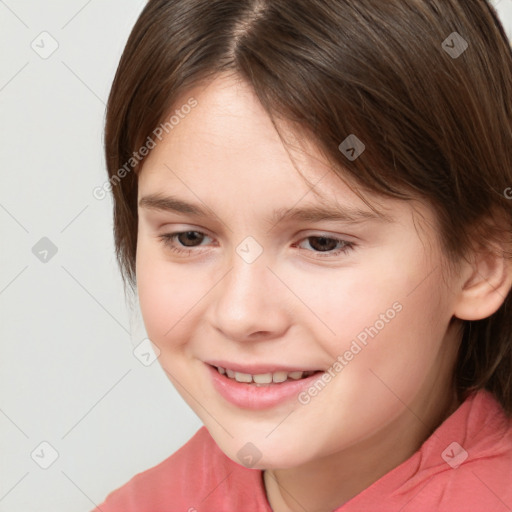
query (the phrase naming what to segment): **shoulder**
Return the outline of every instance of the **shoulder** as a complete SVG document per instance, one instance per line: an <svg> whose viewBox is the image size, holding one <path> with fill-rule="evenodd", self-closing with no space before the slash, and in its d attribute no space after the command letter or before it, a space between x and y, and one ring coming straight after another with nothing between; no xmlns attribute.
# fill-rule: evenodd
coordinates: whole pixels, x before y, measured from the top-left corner
<svg viewBox="0 0 512 512"><path fill-rule="evenodd" d="M450 511L462 510L470 512L511 509L512 505L512 419L507 417L501 406L488 391L481 391L472 396L451 420L446 422L437 432L429 447L424 451L423 474L421 490L413 501L420 511L434 505L438 511Z"/></svg>
<svg viewBox="0 0 512 512"><path fill-rule="evenodd" d="M460 466L448 467L443 471L438 472L425 482L413 500L417 510L432 510L432 506L440 512L452 512L456 511L473 512L485 512L505 510L510 510L512 503L512 428L503 443L496 443L496 449L488 454L468 451L461 456L467 458ZM450 448L449 455L453 454L457 449ZM446 451L442 456L447 457Z"/></svg>
<svg viewBox="0 0 512 512"><path fill-rule="evenodd" d="M193 511L195 500L207 492L211 492L212 482L222 474L246 469L232 461L222 453L205 427L203 425L190 440L172 455L157 465L143 472L136 475L128 482L120 488L110 493L103 504L97 507L94 512L165 512L177 510L181 512Z"/></svg>
<svg viewBox="0 0 512 512"><path fill-rule="evenodd" d="M342 511L416 512L484 512L512 510L512 420L506 416L501 406L488 391L482 390L467 398L460 407L437 428L414 455L384 476L338 510Z"/></svg>
<svg viewBox="0 0 512 512"><path fill-rule="evenodd" d="M505 418L498 414L490 417L490 422L482 429L486 434L473 444L469 440L467 449L460 443L447 446L441 455L446 465L445 471L438 474L437 478L433 479L431 491L435 493L437 488L440 494L444 496L443 505L443 510L455 510L462 505L466 511L510 510L512 506L512 422L505 423Z"/></svg>

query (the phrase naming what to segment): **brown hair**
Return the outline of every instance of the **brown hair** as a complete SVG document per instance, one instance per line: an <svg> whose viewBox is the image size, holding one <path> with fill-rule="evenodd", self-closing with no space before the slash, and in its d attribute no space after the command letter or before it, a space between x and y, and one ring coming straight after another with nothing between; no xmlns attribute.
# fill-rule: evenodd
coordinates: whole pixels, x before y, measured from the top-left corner
<svg viewBox="0 0 512 512"><path fill-rule="evenodd" d="M137 235L137 173L145 160L132 164L134 173L125 165L166 117L179 95L222 72L234 72L249 83L276 126L275 119L280 118L299 125L333 165L335 172L364 190L400 199L423 198L436 209L440 241L450 263L459 261L476 242L488 247L493 240L509 242L512 229L512 203L505 192L512 186L512 53L508 39L494 9L483 0L149 0L130 34L115 77L108 102L105 135L106 160L114 201L115 246L124 281L134 288ZM512 295L510 291L499 310L487 319L465 323L454 380L460 400L471 391L486 387L500 402L508 414L512 414ZM367 147L357 160L349 161L337 147L352 133Z"/></svg>

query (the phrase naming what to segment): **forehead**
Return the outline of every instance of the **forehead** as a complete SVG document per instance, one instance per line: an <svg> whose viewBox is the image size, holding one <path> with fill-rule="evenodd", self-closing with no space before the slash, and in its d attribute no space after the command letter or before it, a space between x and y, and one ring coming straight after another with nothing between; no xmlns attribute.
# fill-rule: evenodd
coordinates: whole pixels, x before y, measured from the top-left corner
<svg viewBox="0 0 512 512"><path fill-rule="evenodd" d="M340 177L303 131L286 122L279 123L280 133L286 138L284 144L266 112L250 87L236 76L223 75L188 90L175 101L168 118L194 97L197 105L186 111L150 152L139 175L139 198L153 196L146 202L145 207L155 207L160 198L183 199L189 203L202 204L228 211L227 202L233 203L232 215L244 214L239 206L258 205L249 209L250 213L264 217L266 222L275 221L296 207L302 207L295 219L306 219L310 216L335 215L340 205L345 209L344 214L372 218L376 210L390 222L394 211L400 214L411 209L405 202L364 193L374 211L352 189L358 186L347 176ZM312 208L324 207L322 211L312 212Z"/></svg>
<svg viewBox="0 0 512 512"><path fill-rule="evenodd" d="M221 75L214 80L197 86L183 93L174 103L168 118L194 97L197 106L187 110L163 137L145 160L140 176L139 184L143 189L149 181L157 187L178 180L185 175L192 181L216 187L216 191L230 183L240 194L246 188L254 191L259 190L266 185L284 188L291 194L303 194L310 191L310 197L322 196L322 188L328 191L341 182L333 173L331 167L318 153L314 145L297 130L284 122L279 126L281 134L286 137L286 145L282 142L268 115L249 86L235 76Z"/></svg>
<svg viewBox="0 0 512 512"><path fill-rule="evenodd" d="M170 111L179 113L190 98L195 98L196 105L178 119L164 134L163 138L151 152L146 161L148 165L156 160L160 162L169 157L174 159L187 160L190 170L204 167L207 160L209 169L214 166L216 170L238 168L240 172L249 167L253 170L269 166L269 161L273 162L272 168L280 166L284 170L290 165L289 156L278 135L268 115L249 86L243 81L233 75L221 75L213 80L197 86L181 95L174 103ZM300 143L295 133L285 127L286 134L292 142ZM274 179L279 179L284 173L274 173Z"/></svg>

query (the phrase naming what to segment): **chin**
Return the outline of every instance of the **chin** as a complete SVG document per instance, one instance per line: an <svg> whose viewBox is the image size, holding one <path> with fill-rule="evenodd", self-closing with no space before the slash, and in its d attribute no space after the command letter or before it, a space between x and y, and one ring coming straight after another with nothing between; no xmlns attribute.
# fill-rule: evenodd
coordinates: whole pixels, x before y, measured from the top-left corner
<svg viewBox="0 0 512 512"><path fill-rule="evenodd" d="M266 435L254 436L249 435L243 436L237 436L232 432L235 438L223 439L224 442L219 442L215 436L214 439L221 451L229 458L236 463L251 469L263 470L268 469L286 469L296 467L301 465L307 463L314 454L305 453L303 447L297 446L295 442L288 445L285 444L285 440L276 436L275 439L265 439ZM244 455L253 455L253 461L243 460Z"/></svg>

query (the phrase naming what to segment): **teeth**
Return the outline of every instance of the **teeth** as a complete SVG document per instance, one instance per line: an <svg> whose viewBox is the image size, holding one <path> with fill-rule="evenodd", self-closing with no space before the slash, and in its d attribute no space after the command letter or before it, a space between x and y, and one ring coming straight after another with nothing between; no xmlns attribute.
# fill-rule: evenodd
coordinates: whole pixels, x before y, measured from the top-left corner
<svg viewBox="0 0 512 512"><path fill-rule="evenodd" d="M252 376L252 378L256 384L268 384L272 382L273 378L272 373L268 373L266 374L261 374Z"/></svg>
<svg viewBox="0 0 512 512"><path fill-rule="evenodd" d="M278 371L278 372L273 373L273 381L274 383L278 383L286 381L288 376L287 372L282 371Z"/></svg>
<svg viewBox="0 0 512 512"><path fill-rule="evenodd" d="M291 379L292 380L298 380L304 377L307 377L314 373L313 371L295 371L291 372L279 371L272 373L260 374L254 375L238 372L220 367L216 367L219 373L237 381L243 383L269 384L272 383L281 383Z"/></svg>
<svg viewBox="0 0 512 512"><path fill-rule="evenodd" d="M235 372L235 379L239 382L249 383L252 382L252 376L249 374L242 373L238 372Z"/></svg>

